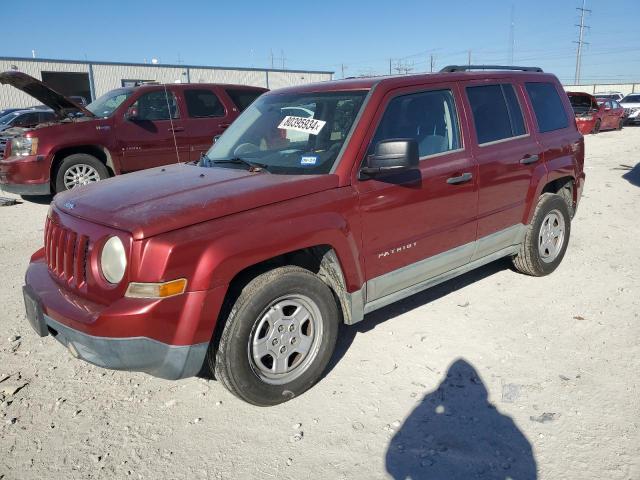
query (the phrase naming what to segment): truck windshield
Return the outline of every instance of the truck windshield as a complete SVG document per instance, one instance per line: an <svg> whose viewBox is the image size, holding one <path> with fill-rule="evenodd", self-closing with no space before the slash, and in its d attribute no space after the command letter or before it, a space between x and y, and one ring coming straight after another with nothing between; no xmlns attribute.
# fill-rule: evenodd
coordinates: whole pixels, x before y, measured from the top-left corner
<svg viewBox="0 0 640 480"><path fill-rule="evenodd" d="M85 107L95 115L99 117L110 117L116 109L133 93L133 89L118 89L106 93L89 104Z"/></svg>
<svg viewBox="0 0 640 480"><path fill-rule="evenodd" d="M203 158L202 165L229 168L245 168L241 162L229 160L239 159L257 164L272 173L285 174L320 174L330 172L361 108L368 91L351 91L345 92L278 94L265 95L258 98L231 126L213 146Z"/></svg>

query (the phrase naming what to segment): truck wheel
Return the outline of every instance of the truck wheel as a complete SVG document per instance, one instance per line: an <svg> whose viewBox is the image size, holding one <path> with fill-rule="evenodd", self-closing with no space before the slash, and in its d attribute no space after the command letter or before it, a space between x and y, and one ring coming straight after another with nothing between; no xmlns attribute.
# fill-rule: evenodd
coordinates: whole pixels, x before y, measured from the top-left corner
<svg viewBox="0 0 640 480"><path fill-rule="evenodd" d="M601 125L601 121L598 119L595 124L591 133L594 134L598 134L600 131Z"/></svg>
<svg viewBox="0 0 640 480"><path fill-rule="evenodd" d="M95 157L91 155L82 153L72 154L64 158L57 171L55 182L55 191L60 192L108 178L109 176L106 166Z"/></svg>
<svg viewBox="0 0 640 480"><path fill-rule="evenodd" d="M531 222L528 226L523 243L521 244L519 253L513 259L513 263L516 269L522 273L534 276L544 276L554 271L563 259L570 236L571 221L568 207L564 198L556 194L546 193L540 197Z"/></svg>
<svg viewBox="0 0 640 480"><path fill-rule="evenodd" d="M246 284L232 307L218 343L211 342L207 356L207 364L216 377L229 390L241 399L258 406L269 406L279 404L303 393L317 382L327 365L334 351L340 319L337 303L329 287L310 271L294 266L284 266L262 274Z"/></svg>

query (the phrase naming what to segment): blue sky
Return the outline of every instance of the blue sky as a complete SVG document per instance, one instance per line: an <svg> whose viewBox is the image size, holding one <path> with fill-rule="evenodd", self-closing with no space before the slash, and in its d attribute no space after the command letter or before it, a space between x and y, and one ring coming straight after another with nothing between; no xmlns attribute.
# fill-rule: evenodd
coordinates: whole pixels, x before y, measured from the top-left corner
<svg viewBox="0 0 640 480"><path fill-rule="evenodd" d="M370 1L327 0L319 2L237 0L233 2L196 0L62 1L30 0L10 3L4 9L2 56L30 56L34 48L38 57L140 62L156 57L163 63L175 63L265 67L270 66L272 52L276 68L282 67L282 56L286 68L333 70L339 79L344 64L346 76L388 73L389 65L409 68L415 72L428 71L430 54L434 55L436 69L451 63L466 63L469 49L473 63L508 63L511 12L513 7L515 23L515 64L540 66L569 82L574 77L578 15L577 8L582 0ZM640 81L640 29L638 21L640 2L636 0L587 0L587 7L594 12L587 17L586 41L590 42L583 54L582 82Z"/></svg>

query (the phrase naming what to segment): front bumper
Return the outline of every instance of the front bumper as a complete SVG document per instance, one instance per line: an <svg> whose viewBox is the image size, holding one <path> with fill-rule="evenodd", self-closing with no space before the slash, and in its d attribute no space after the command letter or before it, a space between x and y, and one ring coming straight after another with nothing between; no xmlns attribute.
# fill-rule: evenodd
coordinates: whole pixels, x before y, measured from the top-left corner
<svg viewBox="0 0 640 480"><path fill-rule="evenodd" d="M197 375L202 368L224 294L223 288L194 292L159 300L121 298L109 305L97 305L61 285L51 277L41 256L36 253L27 271L24 291L27 319L37 333L42 336L51 335L66 347L75 356L96 365L111 369L144 372L164 379L179 379Z"/></svg>
<svg viewBox="0 0 640 480"><path fill-rule="evenodd" d="M0 189L10 193L29 195L47 195L51 193L50 180L50 169L51 163L49 159L42 155L34 155L36 156L14 157L10 157L6 159L0 160Z"/></svg>

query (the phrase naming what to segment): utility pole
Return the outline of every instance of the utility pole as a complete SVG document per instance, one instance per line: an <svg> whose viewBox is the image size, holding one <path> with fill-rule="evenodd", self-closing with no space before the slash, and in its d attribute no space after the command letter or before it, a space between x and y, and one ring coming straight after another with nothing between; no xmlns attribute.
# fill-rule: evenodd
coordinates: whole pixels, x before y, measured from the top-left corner
<svg viewBox="0 0 640 480"><path fill-rule="evenodd" d="M389 62L389 75L392 75L392 60L390 57Z"/></svg>
<svg viewBox="0 0 640 480"><path fill-rule="evenodd" d="M284 52L282 49L281 52L282 58L281 56L282 64L282 70L286 69L285 68L285 57Z"/></svg>
<svg viewBox="0 0 640 480"><path fill-rule="evenodd" d="M471 50L468 50L468 66L472 65L471 64Z"/></svg>
<svg viewBox="0 0 640 480"><path fill-rule="evenodd" d="M591 13L591 10L585 8L586 4L586 0L582 0L582 7L577 9L580 13L580 24L578 25L579 29L579 41L573 42L578 44L577 54L576 61L576 66L574 84L579 84L580 82L581 69L582 53L582 49L584 45L588 45L588 43L584 41L584 29L591 27L584 25L585 15L587 13Z"/></svg>
<svg viewBox="0 0 640 480"><path fill-rule="evenodd" d="M430 73L433 73L434 67L434 56L432 53L430 56Z"/></svg>
<svg viewBox="0 0 640 480"><path fill-rule="evenodd" d="M271 64L271 68L274 69L274 56L272 48L270 52Z"/></svg>
<svg viewBox="0 0 640 480"><path fill-rule="evenodd" d="M514 61L515 39L515 29L514 10L514 6L512 3L511 10L510 26L509 47L509 65L514 65Z"/></svg>
<svg viewBox="0 0 640 480"><path fill-rule="evenodd" d="M347 67L343 64L341 64L342 79L346 78L345 77L345 69L349 68Z"/></svg>

